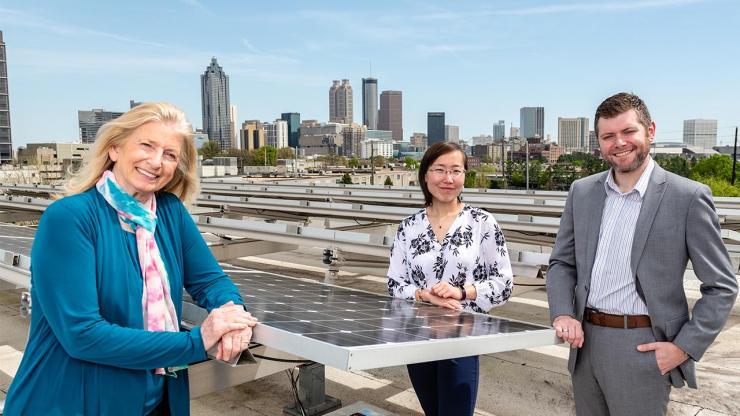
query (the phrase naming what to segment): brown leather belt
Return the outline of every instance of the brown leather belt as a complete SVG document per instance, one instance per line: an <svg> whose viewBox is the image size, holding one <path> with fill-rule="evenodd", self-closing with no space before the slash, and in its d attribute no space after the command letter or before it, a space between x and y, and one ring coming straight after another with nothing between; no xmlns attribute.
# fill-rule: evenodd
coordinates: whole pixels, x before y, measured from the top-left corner
<svg viewBox="0 0 740 416"><path fill-rule="evenodd" d="M587 308L585 312L584 319L589 322L595 325L614 328L620 328L627 329L651 327L651 322L649 316L645 315L615 315L603 313Z"/></svg>

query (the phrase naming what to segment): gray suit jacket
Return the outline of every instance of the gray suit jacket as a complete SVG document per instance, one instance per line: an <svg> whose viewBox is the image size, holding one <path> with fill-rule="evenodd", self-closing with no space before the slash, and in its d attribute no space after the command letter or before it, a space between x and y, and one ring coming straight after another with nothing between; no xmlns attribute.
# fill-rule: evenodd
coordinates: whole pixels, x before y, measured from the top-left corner
<svg viewBox="0 0 740 416"><path fill-rule="evenodd" d="M723 327L737 296L738 284L727 252L721 239L720 228L709 187L665 171L656 164L648 185L637 222L631 254L631 267L638 291L645 300L651 320L653 332L657 341L672 341L689 355L690 359L670 373L671 383L677 387L683 386L685 380L689 387L696 388L694 361L698 361ZM604 184L608 171L575 181L571 187L561 220L547 275L547 290L551 321L559 315L570 315L582 322L597 248L606 194ZM683 285L683 279L688 260L692 261L694 271L701 282L702 297L695 305L690 315ZM571 349L568 366L570 371L574 370L578 349Z"/></svg>

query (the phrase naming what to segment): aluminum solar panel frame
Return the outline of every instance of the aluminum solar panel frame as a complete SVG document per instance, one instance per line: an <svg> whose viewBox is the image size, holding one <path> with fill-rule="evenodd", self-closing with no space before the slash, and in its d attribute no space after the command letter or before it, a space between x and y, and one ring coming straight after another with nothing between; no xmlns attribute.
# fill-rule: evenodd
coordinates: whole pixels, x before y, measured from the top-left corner
<svg viewBox="0 0 740 416"><path fill-rule="evenodd" d="M482 314L450 311L432 305L391 298L386 296L268 273L242 270L229 270L232 279L239 287L249 311L261 321L255 329L253 340L276 349L343 370L360 370L513 350L560 343L551 328Z"/></svg>

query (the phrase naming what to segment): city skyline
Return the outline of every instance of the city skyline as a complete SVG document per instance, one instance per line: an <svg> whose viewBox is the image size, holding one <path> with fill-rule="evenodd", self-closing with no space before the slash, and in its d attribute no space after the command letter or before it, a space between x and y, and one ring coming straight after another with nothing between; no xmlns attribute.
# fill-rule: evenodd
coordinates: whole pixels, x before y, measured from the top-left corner
<svg viewBox="0 0 740 416"><path fill-rule="evenodd" d="M645 99L657 124L657 141L682 142L683 119L718 119L718 143L729 144L740 120L734 100L740 93L736 78L739 5L731 1L653 0L589 2L501 1L492 6L484 2L378 3L371 5L328 2L310 10L299 3L244 5L237 3L206 4L193 0L158 4L136 2L95 9L44 2L31 6L19 1L9 1L0 6L0 23L7 48L9 92L14 147L30 142L78 140L77 111L100 107L110 111L126 111L128 101L168 100L185 110L195 127L202 127L198 77L213 56L230 76L231 102L239 108L238 126L245 120L272 121L288 112L301 113L301 119L329 120L325 94L333 79L349 79L352 86L362 88L362 78L378 78L378 91L402 90L404 142L415 132L425 133L427 112L445 111L447 124L460 126L460 139L492 134L493 123L505 119L507 134L510 126L519 126L520 107L545 107L544 134L557 140L557 118L593 117L593 112L602 99L618 91L633 91ZM255 23L244 29L238 21L248 12ZM362 109L361 94L354 94L354 109ZM375 17L369 24L363 17L372 12ZM610 26L619 20L618 31ZM689 50L693 59L684 59Z"/></svg>

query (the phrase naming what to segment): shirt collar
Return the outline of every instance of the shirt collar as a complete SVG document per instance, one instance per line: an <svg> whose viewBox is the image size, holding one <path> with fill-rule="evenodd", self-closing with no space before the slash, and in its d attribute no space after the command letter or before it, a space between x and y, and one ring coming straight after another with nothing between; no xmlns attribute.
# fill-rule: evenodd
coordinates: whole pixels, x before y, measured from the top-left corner
<svg viewBox="0 0 740 416"><path fill-rule="evenodd" d="M654 169L655 163L653 159L648 155L648 164L632 190L623 193L614 181L613 174L613 168L610 168L605 183L605 188L608 192L610 189L620 195L624 195L632 192L637 191L641 198L643 198L647 189L649 183L649 179Z"/></svg>

